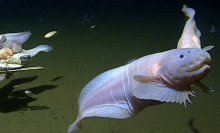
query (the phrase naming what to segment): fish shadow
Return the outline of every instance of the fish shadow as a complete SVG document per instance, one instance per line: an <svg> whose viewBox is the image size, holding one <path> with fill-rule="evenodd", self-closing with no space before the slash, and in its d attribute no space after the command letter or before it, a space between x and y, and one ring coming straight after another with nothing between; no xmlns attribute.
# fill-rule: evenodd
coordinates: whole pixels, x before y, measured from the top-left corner
<svg viewBox="0 0 220 133"><path fill-rule="evenodd" d="M22 90L12 91L15 89L14 86L17 86L24 83L28 83L33 81L37 79L38 76L32 76L34 77L22 78L12 80L6 85L0 89L0 112L4 113L8 113L13 111L22 110L38 110L49 109L49 107L45 106L29 106L28 103L38 100L37 99L36 97L30 97L26 94L25 93L26 90L28 90L34 93L34 94L38 94L43 92L47 90L53 89L59 86L55 85L43 85L26 89Z"/></svg>
<svg viewBox="0 0 220 133"><path fill-rule="evenodd" d="M188 121L188 125L193 132L196 133L201 133L198 129L194 127L194 118L192 118Z"/></svg>
<svg viewBox="0 0 220 133"><path fill-rule="evenodd" d="M25 90L26 92L27 90L33 92L35 94L39 94L47 90L53 89L59 86L55 85L42 85L40 86L34 87L23 90L18 90L14 92L11 93L11 96L14 97L27 97L27 94L25 94Z"/></svg>
<svg viewBox="0 0 220 133"><path fill-rule="evenodd" d="M59 76L54 78L51 80L53 82L59 80L63 78L63 76Z"/></svg>

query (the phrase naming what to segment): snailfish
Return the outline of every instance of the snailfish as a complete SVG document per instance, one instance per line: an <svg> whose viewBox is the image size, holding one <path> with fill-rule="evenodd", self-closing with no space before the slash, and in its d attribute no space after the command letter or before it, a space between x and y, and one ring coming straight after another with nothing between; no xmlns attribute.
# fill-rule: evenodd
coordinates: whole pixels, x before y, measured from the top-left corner
<svg viewBox="0 0 220 133"><path fill-rule="evenodd" d="M120 119L125 119L137 114L145 108L149 106L155 105L166 102L178 103L186 105L187 101L191 102L188 95L194 95L190 87L194 83L200 84L200 80L209 72L211 60L210 54L204 50L196 48L180 48L145 56L134 61L128 64L105 72L99 75L89 82L83 89L79 97L79 113L75 122L69 126L68 132L72 132L81 128L82 119L89 117L100 117Z"/></svg>

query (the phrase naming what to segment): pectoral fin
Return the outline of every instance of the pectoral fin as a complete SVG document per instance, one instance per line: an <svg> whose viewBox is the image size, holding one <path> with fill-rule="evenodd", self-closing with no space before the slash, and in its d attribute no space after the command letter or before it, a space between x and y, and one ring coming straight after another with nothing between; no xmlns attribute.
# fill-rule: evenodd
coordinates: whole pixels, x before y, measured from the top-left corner
<svg viewBox="0 0 220 133"><path fill-rule="evenodd" d="M134 78L136 80L139 82L143 83L154 82L158 81L159 79L159 77L157 76L145 76L139 75L135 75Z"/></svg>
<svg viewBox="0 0 220 133"><path fill-rule="evenodd" d="M207 46L203 48L202 49L202 50L207 51L208 51L214 48L214 46Z"/></svg>
<svg viewBox="0 0 220 133"><path fill-rule="evenodd" d="M156 76L149 76L151 77L146 76L142 76L138 75L139 76L134 76L134 78L131 89L132 93L136 98L141 99L151 100L155 100L163 102L181 103L180 104L184 103L185 107L186 105L186 101L189 101L191 104L191 102L188 96L189 94L193 96L194 96L192 92L190 91L182 91L176 90L165 85L162 81L158 80L159 78ZM190 90L190 89L191 88L187 89Z"/></svg>

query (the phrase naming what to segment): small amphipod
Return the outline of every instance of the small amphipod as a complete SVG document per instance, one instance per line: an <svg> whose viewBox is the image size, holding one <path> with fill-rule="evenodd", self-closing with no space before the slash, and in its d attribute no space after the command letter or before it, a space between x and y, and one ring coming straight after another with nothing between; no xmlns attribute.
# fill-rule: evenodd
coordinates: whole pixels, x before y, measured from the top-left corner
<svg viewBox="0 0 220 133"><path fill-rule="evenodd" d="M213 34L217 32L216 27L215 26L211 26L210 34L211 33Z"/></svg>
<svg viewBox="0 0 220 133"><path fill-rule="evenodd" d="M49 38L53 36L58 32L56 31L52 31L48 33L43 37L45 38Z"/></svg>

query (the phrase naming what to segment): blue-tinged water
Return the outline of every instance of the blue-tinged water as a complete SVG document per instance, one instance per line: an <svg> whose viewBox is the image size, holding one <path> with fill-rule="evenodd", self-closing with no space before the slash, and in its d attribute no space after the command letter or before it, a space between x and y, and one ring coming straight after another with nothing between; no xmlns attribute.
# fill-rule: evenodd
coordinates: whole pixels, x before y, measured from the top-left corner
<svg viewBox="0 0 220 133"><path fill-rule="evenodd" d="M22 32L30 30L32 34L30 38L22 48L29 49L41 44L52 45L54 50L49 53L39 53L31 62L31 66L44 66L45 70L14 73L14 77L0 82L0 132L5 133L66 133L68 127L76 118L78 114L78 96L84 86L97 75L107 70L126 64L130 59L137 58L150 54L176 48L177 42L181 35L185 22L185 17L181 10L184 1L158 1L152 2L116 0L110 1L75 1L71 0L35 1L10 1L2 0L0 3L0 33ZM202 81L205 85L213 87L215 91L209 95L205 94L201 89L195 88L196 96L190 98L193 104L187 103L187 108L176 104L163 104L147 108L137 115L131 118L124 120L120 120L100 118L89 118L83 120L83 130L77 131L79 133L190 133L216 133L220 131L220 77L219 48L220 40L220 32L213 34L209 33L212 25L216 26L216 30L220 31L220 9L216 6L220 4L218 1L205 1L199 2L194 1L185 3L196 10L196 20L197 26L202 33L201 41L203 46L214 45L215 47L210 53L212 57L212 67L210 72ZM36 94L36 99L26 98L23 91L27 89ZM48 39L43 38L46 33L53 30L59 31L56 35Z"/></svg>

